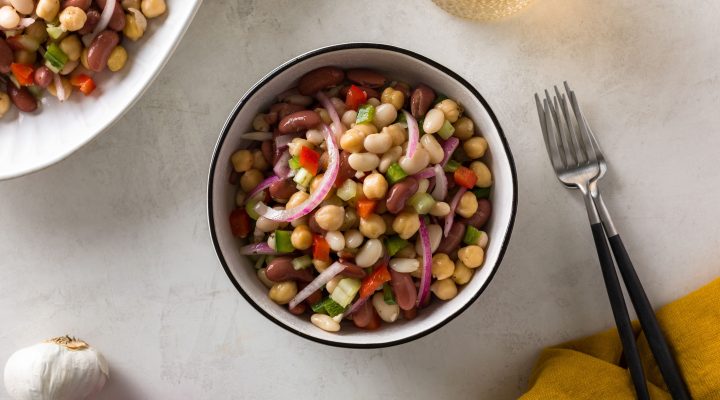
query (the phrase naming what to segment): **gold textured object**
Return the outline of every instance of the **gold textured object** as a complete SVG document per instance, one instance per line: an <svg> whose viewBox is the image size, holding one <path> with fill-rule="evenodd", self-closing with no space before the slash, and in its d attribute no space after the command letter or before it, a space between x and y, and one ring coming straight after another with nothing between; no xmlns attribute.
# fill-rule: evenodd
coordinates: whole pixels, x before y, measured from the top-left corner
<svg viewBox="0 0 720 400"><path fill-rule="evenodd" d="M434 3L446 11L454 15L465 18L480 20L494 20L509 16L521 10L535 0L433 0Z"/></svg>

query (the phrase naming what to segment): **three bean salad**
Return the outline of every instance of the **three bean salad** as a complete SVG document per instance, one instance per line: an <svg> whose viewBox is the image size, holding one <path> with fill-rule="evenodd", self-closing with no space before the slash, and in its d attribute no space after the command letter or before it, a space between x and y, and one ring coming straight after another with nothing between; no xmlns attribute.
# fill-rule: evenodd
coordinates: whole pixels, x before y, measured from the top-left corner
<svg viewBox="0 0 720 400"><path fill-rule="evenodd" d="M311 322L324 331L339 332L342 320L350 320L359 328L372 330L401 318L410 320L434 298L450 301L472 277L475 270L482 266L489 237L482 229L491 215L490 191L492 184L491 172L483 160L489 144L476 130L473 121L463 114L462 106L422 83L413 87L401 81L393 81L377 71L366 69L343 69L327 65L303 75L297 86L279 95L276 103L253 119L252 131L242 135L244 148L232 154L231 184L237 184L236 207L229 216L231 231L242 243L241 253L253 260L259 280L269 289L269 298L297 315L309 314Z"/></svg>
<svg viewBox="0 0 720 400"><path fill-rule="evenodd" d="M97 88L93 75L107 69L113 72L121 70L127 62L128 54L122 43L124 38L133 41L139 40L146 31L148 20L163 15L166 11L166 0L0 0L0 117L6 114L12 103L20 112L35 112L45 89L52 95L63 101L70 97L75 88L88 97Z"/></svg>

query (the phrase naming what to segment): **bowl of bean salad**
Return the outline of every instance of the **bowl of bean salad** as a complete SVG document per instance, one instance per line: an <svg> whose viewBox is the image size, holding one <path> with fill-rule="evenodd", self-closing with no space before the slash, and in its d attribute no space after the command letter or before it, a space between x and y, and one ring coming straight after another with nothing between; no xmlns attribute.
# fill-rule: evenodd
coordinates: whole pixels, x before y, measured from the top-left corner
<svg viewBox="0 0 720 400"><path fill-rule="evenodd" d="M208 194L209 220L212 239L222 265L234 286L251 305L276 324L300 336L325 344L348 347L381 347L407 342L436 330L469 307L487 286L500 265L512 231L517 204L517 182L512 155L502 131L490 107L475 88L451 70L423 56L404 49L380 44L354 43L321 48L292 59L270 73L248 91L233 110L220 135L211 164Z"/></svg>

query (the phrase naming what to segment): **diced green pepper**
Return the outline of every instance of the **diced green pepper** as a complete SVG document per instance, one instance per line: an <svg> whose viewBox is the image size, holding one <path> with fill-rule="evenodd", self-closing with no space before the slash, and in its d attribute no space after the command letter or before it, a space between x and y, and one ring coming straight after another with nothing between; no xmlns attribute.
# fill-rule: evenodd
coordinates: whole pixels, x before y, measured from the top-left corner
<svg viewBox="0 0 720 400"><path fill-rule="evenodd" d="M395 298L391 288L389 284L385 284L383 288L383 298L386 304L393 305L397 304L396 303Z"/></svg>
<svg viewBox="0 0 720 400"><path fill-rule="evenodd" d="M409 243L407 240L403 239L398 236L392 236L386 239L386 246L389 256L393 256L408 245Z"/></svg>
<svg viewBox="0 0 720 400"><path fill-rule="evenodd" d="M490 195L491 187L484 188L480 188L476 187L472 189L472 193L478 198L483 198L487 199Z"/></svg>
<svg viewBox="0 0 720 400"><path fill-rule="evenodd" d="M385 174L388 181L391 185L396 183L402 180L408 176L408 175L399 164L396 162L391 164Z"/></svg>
<svg viewBox="0 0 720 400"><path fill-rule="evenodd" d="M470 225L468 225L466 229L466 231L463 238L463 242L468 245L476 245L478 244L481 237L481 231Z"/></svg>
<svg viewBox="0 0 720 400"><path fill-rule="evenodd" d="M293 181L302 186L307 187L309 186L312 179L313 179L313 175L307 170L305 168L301 168L299 169L298 169L294 177L293 176Z"/></svg>
<svg viewBox="0 0 720 400"><path fill-rule="evenodd" d="M260 201L256 199L250 199L246 202L245 209L250 218L254 219L252 220L257 220L260 216L254 209L257 204Z"/></svg>
<svg viewBox="0 0 720 400"><path fill-rule="evenodd" d="M445 172L455 172L461 165L461 164L454 160L449 160L445 166L444 169Z"/></svg>
<svg viewBox="0 0 720 400"><path fill-rule="evenodd" d="M296 270L300 270L305 269L312 265L312 258L308 255L303 255L305 256L298 257L292 260L292 264L294 269Z"/></svg>
<svg viewBox="0 0 720 400"><path fill-rule="evenodd" d="M300 161L299 163L299 158L296 156L292 156L288 161L289 166L291 169L292 170L297 170L301 168Z"/></svg>
<svg viewBox="0 0 720 400"><path fill-rule="evenodd" d="M451 123L447 120L445 120L442 126L438 132L437 133L439 136L446 140L452 136L455 130L455 129Z"/></svg>
<svg viewBox="0 0 720 400"><path fill-rule="evenodd" d="M407 120L406 116L404 112L398 112L396 120L395 119L394 123L403 123L407 124Z"/></svg>
<svg viewBox="0 0 720 400"><path fill-rule="evenodd" d="M275 250L280 253L288 253L294 251L295 249L291 242L291 231L279 230L275 230Z"/></svg>
<svg viewBox="0 0 720 400"><path fill-rule="evenodd" d="M357 279L351 278L345 278L340 280L331 295L331 299L344 308L351 302L359 290L361 286L361 281Z"/></svg>
<svg viewBox="0 0 720 400"><path fill-rule="evenodd" d="M428 213L435 203L435 201L433 197L427 193L423 192L417 192L410 198L408 203L414 208L417 213L423 215Z"/></svg>
<svg viewBox="0 0 720 400"><path fill-rule="evenodd" d="M371 104L366 103L359 107L356 119L356 124L371 123L373 122L375 114L375 107Z"/></svg>
<svg viewBox="0 0 720 400"><path fill-rule="evenodd" d="M56 43L51 43L47 48L44 57L46 60L46 65L54 72L58 73L65 65L68 60L68 56L64 53Z"/></svg>

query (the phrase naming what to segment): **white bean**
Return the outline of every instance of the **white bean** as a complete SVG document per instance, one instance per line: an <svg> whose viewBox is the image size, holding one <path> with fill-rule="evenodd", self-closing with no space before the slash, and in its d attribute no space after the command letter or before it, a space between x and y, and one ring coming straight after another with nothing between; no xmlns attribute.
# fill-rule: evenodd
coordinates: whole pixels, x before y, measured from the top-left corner
<svg viewBox="0 0 720 400"><path fill-rule="evenodd" d="M5 6L0 9L0 27L7 29L12 29L18 26L19 22L20 22L20 18L18 14L12 6Z"/></svg>
<svg viewBox="0 0 720 400"><path fill-rule="evenodd" d="M29 15L33 13L34 9L34 5L32 0L10 0L10 4L14 7L16 11L20 13L25 15Z"/></svg>
<svg viewBox="0 0 720 400"><path fill-rule="evenodd" d="M392 139L388 133L378 133L374 134L371 134L365 137L363 144L366 150L372 153L379 154L384 154L389 150L392 145ZM393 107L390 105L391 109Z"/></svg>
<svg viewBox="0 0 720 400"><path fill-rule="evenodd" d="M378 168L379 172L384 173L387 171L390 165L398 160L402 154L402 147L400 146L393 147L381 157L379 166Z"/></svg>
<svg viewBox="0 0 720 400"><path fill-rule="evenodd" d="M445 119L444 114L441 110L436 109L432 109L427 112L423 124L423 130L427 133L434 133L438 132L441 128L443 124Z"/></svg>
<svg viewBox="0 0 720 400"><path fill-rule="evenodd" d="M328 292L328 293L332 294L334 290L337 286L338 284L344 277L339 275L334 277L331 280L326 283L325 288Z"/></svg>
<svg viewBox="0 0 720 400"><path fill-rule="evenodd" d="M353 110L347 110L342 114L341 121L347 128L351 127L351 125L355 123L357 116L357 111Z"/></svg>
<svg viewBox="0 0 720 400"><path fill-rule="evenodd" d="M375 112L373 123L379 130L388 125L394 122L397 117L397 111L393 105L386 103L387 104L382 104L376 107Z"/></svg>
<svg viewBox="0 0 720 400"><path fill-rule="evenodd" d="M356 256L355 260L357 265L363 268L370 267L382 256L383 246L381 241L377 239L368 239L365 243L360 250Z"/></svg>
<svg viewBox="0 0 720 400"><path fill-rule="evenodd" d="M412 175L418 172L427 167L430 161L430 157L427 151L423 147L418 147L413 157L409 159L406 154L399 159L399 164L408 175Z"/></svg>
<svg viewBox="0 0 720 400"><path fill-rule="evenodd" d="M433 224L428 226L427 228L430 241L431 252L434 253L436 252L439 246L442 239L442 226ZM422 244L420 239L418 238L416 242L415 251L416 249L417 254L422 254Z"/></svg>
<svg viewBox="0 0 720 400"><path fill-rule="evenodd" d="M354 170L359 171L371 171L377 168L379 164L379 158L376 154L370 153L352 153L348 159L349 164Z"/></svg>
<svg viewBox="0 0 720 400"><path fill-rule="evenodd" d="M330 332L338 332L340 329L340 324L332 318L325 314L313 314L311 317L311 323L321 329Z"/></svg>
<svg viewBox="0 0 720 400"><path fill-rule="evenodd" d="M390 268L398 272L407 273L414 272L419 268L420 264L418 260L414 258L392 258L389 263Z"/></svg>
<svg viewBox="0 0 720 400"><path fill-rule="evenodd" d="M280 223L276 221L260 216L256 222L256 228L265 233L272 232L279 228Z"/></svg>
<svg viewBox="0 0 720 400"><path fill-rule="evenodd" d="M348 248L354 249L359 247L362 245L364 238L362 234L356 229L352 229L345 232L344 239L345 239L345 243Z"/></svg>
<svg viewBox="0 0 720 400"><path fill-rule="evenodd" d="M326 241L327 241L330 248L334 251L342 251L345 247L345 239L342 233L338 231L329 231L325 236Z"/></svg>
<svg viewBox="0 0 720 400"><path fill-rule="evenodd" d="M389 323L396 321L398 317L400 312L400 307L396 304L387 304L384 300L383 294L378 292L373 295L372 300L372 304L375 309L382 320Z"/></svg>
<svg viewBox="0 0 720 400"><path fill-rule="evenodd" d="M306 133L306 138L307 140L315 145L319 145L324 142L324 139L322 133L317 129L309 129Z"/></svg>
<svg viewBox="0 0 720 400"><path fill-rule="evenodd" d="M444 152L441 146L433 135L429 134L424 134L420 140L422 145L429 154L431 163L436 164L440 163L444 158Z"/></svg>

